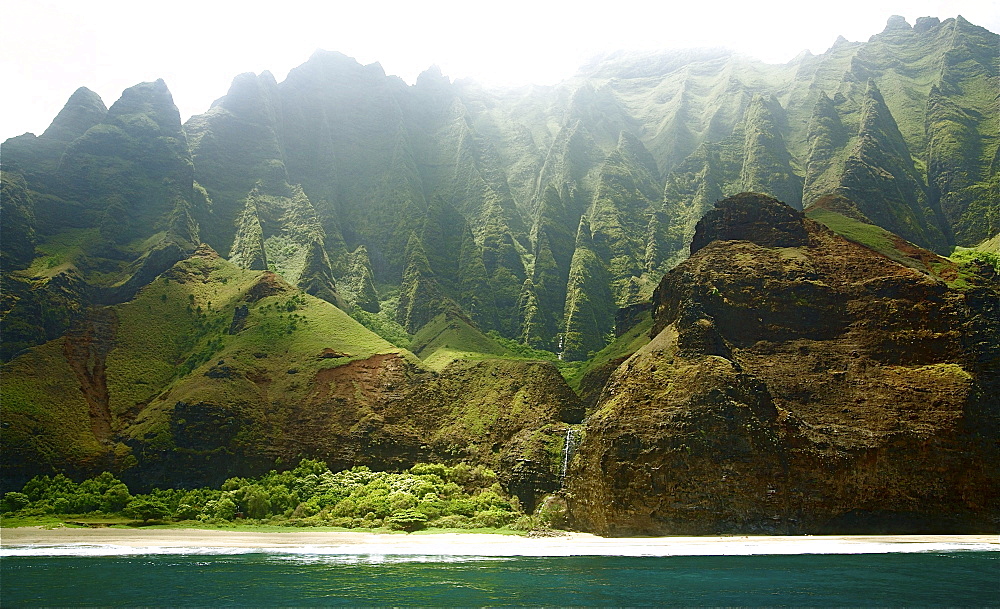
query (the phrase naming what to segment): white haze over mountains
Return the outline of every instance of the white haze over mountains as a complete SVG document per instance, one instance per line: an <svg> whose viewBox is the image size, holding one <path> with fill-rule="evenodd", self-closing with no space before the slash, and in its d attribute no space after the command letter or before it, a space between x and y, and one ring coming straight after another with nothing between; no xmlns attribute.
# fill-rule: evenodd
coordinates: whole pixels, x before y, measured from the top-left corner
<svg viewBox="0 0 1000 609"><path fill-rule="evenodd" d="M3 89L0 111L0 140L29 131L40 135L74 90L83 85L97 92L109 107L126 87L163 77L184 119L207 110L212 101L224 95L234 75L269 70L281 82L290 69L306 61L316 49L339 51L365 64L379 62L386 72L413 83L420 72L435 64L450 78L472 78L487 85L553 84L570 76L592 56L620 49L641 51L690 47L727 47L772 63L785 63L804 49L821 54L841 35L850 40L865 40L882 30L889 15L902 15L912 24L920 16L953 17L960 14L973 23L1000 33L1000 4L992 0L846 0L818 3L787 0L768 2L691 1L677 2L621 0L614 2L519 0L477 2L470 0L374 0L353 2L175 0L167 4L118 0L34 0L30 2L4 2L0 11L3 27L0 43Z"/></svg>

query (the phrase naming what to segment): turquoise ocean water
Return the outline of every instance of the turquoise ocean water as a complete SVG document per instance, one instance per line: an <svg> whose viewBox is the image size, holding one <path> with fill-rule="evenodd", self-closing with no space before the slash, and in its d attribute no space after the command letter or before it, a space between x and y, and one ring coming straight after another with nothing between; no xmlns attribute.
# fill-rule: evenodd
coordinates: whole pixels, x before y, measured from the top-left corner
<svg viewBox="0 0 1000 609"><path fill-rule="evenodd" d="M0 558L0 603L4 607L37 606L279 606L410 605L485 606L494 605L600 606L745 605L830 606L992 606L1000 605L1000 552L931 552L927 553L724 556L614 557L525 557L353 556L300 553L184 554L143 554L108 556L37 556L7 555Z"/></svg>

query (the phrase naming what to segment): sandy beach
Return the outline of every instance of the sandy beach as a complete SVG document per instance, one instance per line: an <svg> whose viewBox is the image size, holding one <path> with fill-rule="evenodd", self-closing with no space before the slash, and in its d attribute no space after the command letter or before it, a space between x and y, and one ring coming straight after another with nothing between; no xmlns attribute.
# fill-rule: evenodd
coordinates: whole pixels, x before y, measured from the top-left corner
<svg viewBox="0 0 1000 609"><path fill-rule="evenodd" d="M606 538L584 533L571 533L555 537L530 537L468 533L387 534L294 530L287 532L247 532L193 529L96 529L23 527L0 529L0 555L65 554L219 553L257 551L349 555L494 556L633 556L807 554L844 554L970 550L977 551L1000 551L1000 535L842 536L763 536Z"/></svg>

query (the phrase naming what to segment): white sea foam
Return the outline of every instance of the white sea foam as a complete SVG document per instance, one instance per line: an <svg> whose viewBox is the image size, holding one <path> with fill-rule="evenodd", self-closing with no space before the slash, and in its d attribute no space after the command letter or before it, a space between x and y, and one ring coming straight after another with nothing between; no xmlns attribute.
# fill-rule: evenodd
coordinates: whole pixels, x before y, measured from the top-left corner
<svg viewBox="0 0 1000 609"><path fill-rule="evenodd" d="M97 544L22 545L2 547L0 557L184 555L230 555L265 554L288 560L375 564L386 562L462 562L522 557L612 556L627 557L795 555L814 554L860 554L978 552L1000 552L1000 543L976 542L868 541L858 540L801 538L793 541L775 541L759 538L693 541L688 537L684 543L670 544L662 539L625 538L566 544L546 543L539 544L509 543L458 545L419 542L386 544L218 546L133 545Z"/></svg>

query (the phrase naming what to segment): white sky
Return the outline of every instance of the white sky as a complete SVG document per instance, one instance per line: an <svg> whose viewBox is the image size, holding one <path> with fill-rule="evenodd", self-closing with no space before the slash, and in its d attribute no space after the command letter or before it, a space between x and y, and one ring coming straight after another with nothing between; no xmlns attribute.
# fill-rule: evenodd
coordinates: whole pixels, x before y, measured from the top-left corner
<svg viewBox="0 0 1000 609"><path fill-rule="evenodd" d="M355 2L284 0L169 0L163 3L131 0L0 0L0 83L0 140L29 131L40 135L79 85L95 90L110 108L125 87L163 77L184 119L207 110L213 100L224 95L237 73L270 70L279 82L318 48L345 53L364 64L374 62L410 83L425 69L435 63L451 78L471 77L486 84L551 84L572 75L585 60L600 52L723 45L773 63L785 63L804 49L821 54L841 35L852 41L865 40L882 30L889 15L900 14L912 24L921 16L953 17L960 14L973 23L1000 33L1000 3L993 0L841 0L830 2L795 0L721 2L709 0L607 0L597 3L586 0L504 0L489 3L475 0L359 0Z"/></svg>

